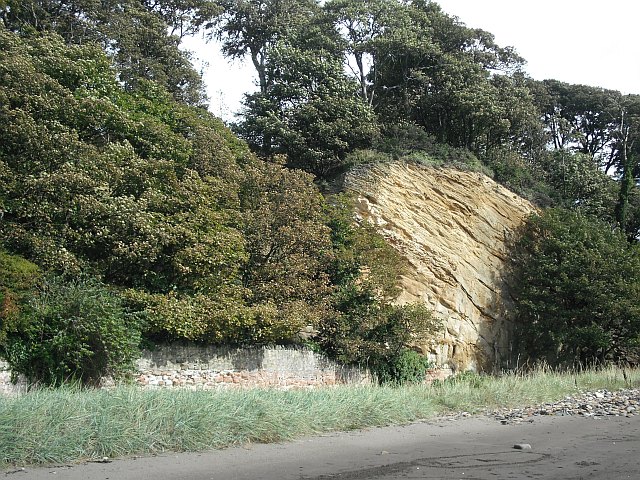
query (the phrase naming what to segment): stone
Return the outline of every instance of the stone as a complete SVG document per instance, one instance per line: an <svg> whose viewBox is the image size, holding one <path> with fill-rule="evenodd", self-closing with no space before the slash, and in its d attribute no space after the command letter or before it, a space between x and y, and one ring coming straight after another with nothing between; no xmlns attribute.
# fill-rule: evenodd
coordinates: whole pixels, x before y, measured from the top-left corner
<svg viewBox="0 0 640 480"><path fill-rule="evenodd" d="M520 450L531 450L532 448L530 444L524 443L520 443L522 444L516 444L512 447L515 449Z"/></svg>
<svg viewBox="0 0 640 480"><path fill-rule="evenodd" d="M512 308L504 275L507 256L507 242L512 234L535 209L530 203L501 186L483 174L443 168L432 168L404 163L393 163L366 167L349 172L344 181L344 188L357 196L356 210L359 217L376 225L382 233L407 259L411 269L401 279L401 292L397 303L425 302L445 322L444 334L429 345L416 345L428 353L441 365L448 364L458 370L479 370L492 371L508 355L512 326L506 313Z"/></svg>

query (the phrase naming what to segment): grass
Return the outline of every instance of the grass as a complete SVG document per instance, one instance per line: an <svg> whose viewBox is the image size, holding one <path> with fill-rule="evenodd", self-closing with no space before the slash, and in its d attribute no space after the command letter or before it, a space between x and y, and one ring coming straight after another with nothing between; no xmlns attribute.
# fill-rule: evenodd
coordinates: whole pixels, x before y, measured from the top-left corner
<svg viewBox="0 0 640 480"><path fill-rule="evenodd" d="M640 386L640 370L628 370L626 381L620 369L610 368L571 374L542 370L526 375L510 374L498 377L464 376L430 386L382 387L343 387L296 391L256 390L217 391L147 390L126 386L110 390L85 390L75 389L37 390L18 397L0 399L0 466L75 462L80 460L154 453L165 451L198 451L256 442L279 442L310 434L410 422L450 412L465 411L475 413L491 408L536 404L557 400L577 391L606 388L610 390Z"/></svg>

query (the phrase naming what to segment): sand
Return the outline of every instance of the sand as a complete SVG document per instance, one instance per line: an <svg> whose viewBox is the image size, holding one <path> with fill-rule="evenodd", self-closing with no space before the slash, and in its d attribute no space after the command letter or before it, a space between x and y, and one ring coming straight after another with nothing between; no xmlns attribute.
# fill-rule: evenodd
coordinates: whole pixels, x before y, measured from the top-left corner
<svg viewBox="0 0 640 480"><path fill-rule="evenodd" d="M104 480L165 480L174 479L197 480L240 480L380 479L609 479L640 479L640 416L624 417L584 418L577 416L536 416L532 421L504 425L492 418L480 417L435 420L398 427L386 427L305 438L285 444L253 445L201 453L166 454L152 457L115 460L109 463L86 463L78 465L30 468L13 472L0 472L6 478L27 479ZM514 449L515 444L531 444L531 449Z"/></svg>

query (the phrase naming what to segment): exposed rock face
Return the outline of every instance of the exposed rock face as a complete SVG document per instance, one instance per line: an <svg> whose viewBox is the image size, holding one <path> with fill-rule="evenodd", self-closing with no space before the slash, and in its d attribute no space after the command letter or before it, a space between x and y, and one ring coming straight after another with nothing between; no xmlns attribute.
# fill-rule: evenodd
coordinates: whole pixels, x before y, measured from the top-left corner
<svg viewBox="0 0 640 480"><path fill-rule="evenodd" d="M410 271L402 280L402 291L398 303L427 302L445 321L445 331L433 344L422 346L441 365L447 364L456 370L475 370L490 371L509 362L512 326L509 320L510 305L504 273L507 252L506 241L510 235L534 209L531 204L482 174L448 169L428 168L416 165L395 163L375 166L347 175L344 188L356 194L358 214L378 226L387 239L409 260Z"/></svg>

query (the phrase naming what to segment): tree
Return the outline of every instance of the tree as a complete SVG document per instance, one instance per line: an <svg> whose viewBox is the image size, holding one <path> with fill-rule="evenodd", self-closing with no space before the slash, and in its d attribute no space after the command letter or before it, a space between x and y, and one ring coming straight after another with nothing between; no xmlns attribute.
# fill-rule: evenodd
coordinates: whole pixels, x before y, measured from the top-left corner
<svg viewBox="0 0 640 480"><path fill-rule="evenodd" d="M375 94L374 85L370 78L370 69L373 64L373 57L378 39L384 34L393 21L394 17L402 14L402 8L399 2L392 0L377 0L373 1L353 0L333 0L325 3L324 9L332 20L338 31L344 39L347 64L354 75L360 86L360 95L363 101L369 105L373 105ZM348 62L351 56L355 62L355 68Z"/></svg>
<svg viewBox="0 0 640 480"><path fill-rule="evenodd" d="M357 95L357 85L344 74L341 61L324 50L308 50L283 44L272 49L268 67L268 76L274 81L266 95L259 93L247 96L245 100L245 117L238 127L238 131L253 147L264 155L287 154L287 166L303 169L323 178L341 167L347 153L355 149L369 145L377 132L377 125L372 111Z"/></svg>
<svg viewBox="0 0 640 480"><path fill-rule="evenodd" d="M237 127L237 132L248 141L253 150L265 157L280 154L287 154L289 167L300 168L320 176L325 176L340 166L347 152L369 143L376 132L376 123L371 110L357 96L357 87L345 74L342 67L342 53L339 38L333 26L315 1L286 0L265 2L233 1L225 3L225 12L219 19L216 33L223 42L223 53L230 58L250 57L258 75L259 92L245 96L243 119Z"/></svg>
<svg viewBox="0 0 640 480"><path fill-rule="evenodd" d="M624 231L633 239L633 229L629 227L629 204L632 192L637 188L636 181L636 175L640 169L638 162L640 155L639 141L640 135L640 95L633 96L629 95L616 103L619 113L614 134L617 168L620 179L620 186L616 211L616 218L619 228Z"/></svg>
<svg viewBox="0 0 640 480"><path fill-rule="evenodd" d="M576 151L589 155L607 169L611 168L610 162L613 137L612 136L616 121L615 104L619 92L590 86L569 84L555 80L546 80L542 82L531 81L530 85L536 96L536 102L541 110L543 123L550 137L554 149Z"/></svg>
<svg viewBox="0 0 640 480"><path fill-rule="evenodd" d="M293 32L299 31L305 28L319 13L318 3L314 0L269 0L265 1L247 0L224 0L219 2L223 10L222 14L216 19L214 33L222 42L222 52L229 59L241 59L248 54L258 75L260 93L266 95L274 80L269 76L268 67L270 51L278 42L291 36Z"/></svg>
<svg viewBox="0 0 640 480"><path fill-rule="evenodd" d="M582 153L572 153L561 150L541 155L539 161L544 171L544 178L550 189L550 196L555 206L571 210L578 210L584 214L595 217L611 225L615 224L614 212L618 187L616 181L600 170L589 155Z"/></svg>
<svg viewBox="0 0 640 480"><path fill-rule="evenodd" d="M488 150L511 143L515 149L531 150L530 137L537 138L537 112L520 71L523 61L512 49L499 47L490 33L479 29L471 29L443 12L436 3L421 1L413 1L404 3L399 15L394 15L373 44L373 65L369 75L379 99L373 104L383 124L411 122L421 126L441 142L469 149L478 155L484 155Z"/></svg>
<svg viewBox="0 0 640 480"><path fill-rule="evenodd" d="M157 2L144 0L105 1L85 0L7 0L5 7L0 7L0 18L5 27L12 31L27 32L31 30L59 33L68 44L83 45L96 42L110 55L116 65L121 82L129 89L135 89L141 79L152 80L161 84L179 100L193 105L203 105L204 99L202 79L191 64L190 54L179 48L183 35L194 33L200 28L208 24L219 12L217 5L209 0L177 0Z"/></svg>
<svg viewBox="0 0 640 480"><path fill-rule="evenodd" d="M516 242L512 256L514 293L517 311L516 319L522 348L534 358L543 358L550 362L587 365L597 362L624 362L636 358L640 344L640 251L637 245L628 243L624 234L612 230L608 224L575 212L558 209L551 209L529 219Z"/></svg>

